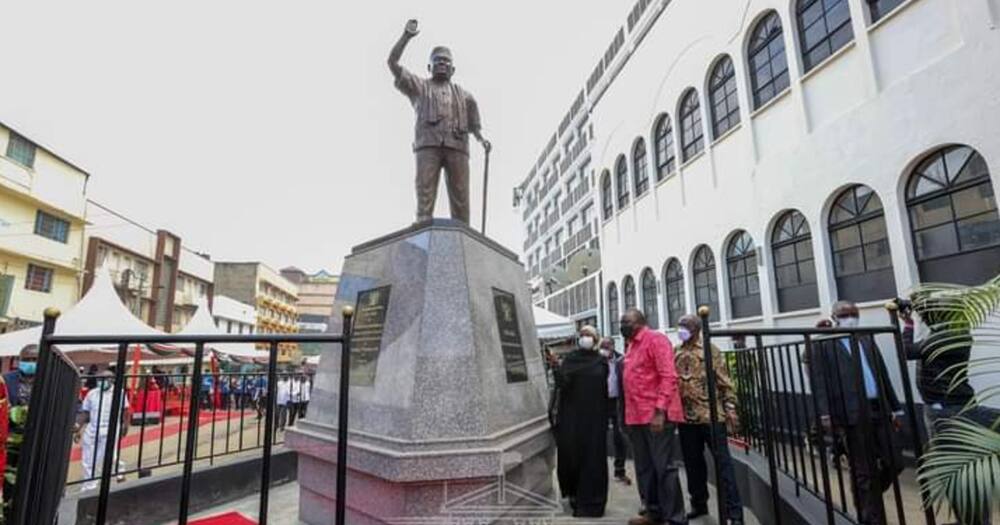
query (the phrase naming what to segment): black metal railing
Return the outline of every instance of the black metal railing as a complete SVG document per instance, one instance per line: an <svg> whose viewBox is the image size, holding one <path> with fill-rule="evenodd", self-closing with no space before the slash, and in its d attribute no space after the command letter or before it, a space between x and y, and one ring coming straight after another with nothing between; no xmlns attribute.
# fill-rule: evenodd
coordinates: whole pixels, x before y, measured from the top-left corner
<svg viewBox="0 0 1000 525"><path fill-rule="evenodd" d="M267 374L263 372L216 372L203 374L200 389L193 388L193 373L152 372L148 373L126 373L123 377L127 404L119 415L121 428L115 441L117 461L112 474L120 479L132 475L147 476L157 469L164 469L182 464L185 447L182 441L186 429L193 425L200 427L194 460L212 465L220 458L261 449L263 445L264 415L267 405ZM96 375L83 375L78 398L81 413L93 414L90 421L80 427L76 440L79 445L79 468L70 470L67 486L82 484L85 490L94 488L99 478L99 463L104 459L101 445L110 435L101 417L110 417L110 395L114 383L111 377ZM314 377L311 372L278 372L277 421L273 430L273 445L283 445L283 431L307 412ZM189 409L193 396L200 406L197 420Z"/></svg>
<svg viewBox="0 0 1000 525"><path fill-rule="evenodd" d="M891 454L880 458L875 446L857 446L858 436L866 440L878 435L903 441L918 463L925 445L917 424L918 417L895 311L890 309L890 326L843 328L774 328L714 329L708 321L708 307L700 307L708 399L712 420L717 421L716 378L710 351L713 341L731 338L731 349L723 352L738 399L739 429L730 429L730 441L748 453L755 452L766 458L774 524L782 524L782 499L792 496L780 493L779 475L792 479L795 498L804 490L820 500L825 508L825 523L832 525L839 519L853 523L864 522L857 492L853 489L858 467L867 466L869 474L874 474L876 464L885 465L892 474L891 483L895 520L888 520L885 505L878 505L881 523L908 523L899 478L904 469L903 458ZM873 339L878 335L891 336L895 352L884 359L897 359L902 382L904 416L896 420L888 400L894 395L882 357L875 357L870 365L878 395L868 400L861 354L879 350ZM924 509L924 523L935 525L934 510ZM848 501L848 492L855 492L853 513ZM724 515L724 498L720 497L718 513ZM852 411L854 423L846 423L844 417ZM716 479L720 479L719 462L715 462ZM851 361L845 368L839 364L844 357ZM821 414L834 413L840 417L821 418ZM850 402L847 390L854 393L856 402ZM882 501L882 491L870 496ZM905 420L907 428L893 428ZM844 356L828 355L832 352L845 352ZM855 439L855 447L848 446L849 439Z"/></svg>
<svg viewBox="0 0 1000 525"><path fill-rule="evenodd" d="M347 407L349 388L350 346L353 309L346 306L343 311L343 334L252 334L143 336L122 334L94 335L66 335L54 333L58 312L46 312L45 328L39 344L39 362L46 362L53 351L53 347L76 345L98 346L103 348L118 346L113 376L102 380L111 382L109 401L100 394L101 403L110 402L106 425L103 453L95 452L102 464L98 476L95 463L91 480L100 480L95 524L102 525L107 521L111 479L115 475L140 472L139 464L132 470L118 470L117 453L120 447L119 433L122 429L127 386L133 374L125 374L130 345L161 345L166 347L189 348L193 345L193 362L191 375L172 375L183 380L180 393L188 393L180 403L182 411L186 408L188 424L179 428L178 436L183 435L185 444L178 446L173 464L182 464L182 478L177 523L184 525L188 522L191 482L195 462L200 459L197 446L202 410L218 410L212 400L205 401L201 391L208 381L203 381L206 347L223 343L259 343L268 345L266 373L258 374L264 378L261 410L264 421L260 446L262 450L258 523L267 524L272 450L276 443L279 417L277 402L278 384L282 374L278 372L278 345L282 343L333 343L341 346L340 400L338 428L338 454L335 521L338 525L345 523L346 483ZM40 411L29 413L28 424L46 426L47 413ZM51 387L46 376L39 375L33 389L44 392ZM164 466L162 454L158 450L156 466ZM152 378L148 375L137 374L137 379L146 381ZM214 440L210 440L209 460L213 455ZM103 410L96 410L100 417L104 417ZM147 398L142 399L144 410ZM140 434L146 429L142 424ZM161 439L157 446L164 445Z"/></svg>

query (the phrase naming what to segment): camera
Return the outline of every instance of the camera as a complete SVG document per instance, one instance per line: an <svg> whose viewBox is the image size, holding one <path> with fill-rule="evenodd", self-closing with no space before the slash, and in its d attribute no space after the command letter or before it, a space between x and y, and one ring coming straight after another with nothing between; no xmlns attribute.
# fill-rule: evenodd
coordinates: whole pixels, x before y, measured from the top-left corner
<svg viewBox="0 0 1000 525"><path fill-rule="evenodd" d="M899 315L907 315L912 313L913 309L913 304L911 300L898 297L892 300L896 306Z"/></svg>

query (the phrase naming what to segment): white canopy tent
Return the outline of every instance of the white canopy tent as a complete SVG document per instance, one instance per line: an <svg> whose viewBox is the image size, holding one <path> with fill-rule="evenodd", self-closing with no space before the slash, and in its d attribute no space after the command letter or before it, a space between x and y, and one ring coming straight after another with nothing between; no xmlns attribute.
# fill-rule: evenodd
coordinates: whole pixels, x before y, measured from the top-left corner
<svg viewBox="0 0 1000 525"><path fill-rule="evenodd" d="M216 326L206 300L200 299L194 316L178 334L187 336L220 335L227 335ZM207 347L219 354L237 362L266 361L269 354L256 349L255 343L210 343ZM184 348L188 352L193 352L193 346Z"/></svg>
<svg viewBox="0 0 1000 525"><path fill-rule="evenodd" d="M571 337L576 334L576 328L575 324L571 319L564 317L542 308L535 306L533 310L537 333L537 337L541 340L562 339Z"/></svg>
<svg viewBox="0 0 1000 525"><path fill-rule="evenodd" d="M163 332L149 326L134 316L121 301L114 287L110 272L102 268L96 271L92 286L79 302L59 317L55 325L55 334L74 335L118 335L122 334L148 336L163 336ZM26 347L37 346L42 335L42 326L25 329L0 335L0 357L18 356ZM60 345L60 349L67 352L90 350L114 350L118 345Z"/></svg>

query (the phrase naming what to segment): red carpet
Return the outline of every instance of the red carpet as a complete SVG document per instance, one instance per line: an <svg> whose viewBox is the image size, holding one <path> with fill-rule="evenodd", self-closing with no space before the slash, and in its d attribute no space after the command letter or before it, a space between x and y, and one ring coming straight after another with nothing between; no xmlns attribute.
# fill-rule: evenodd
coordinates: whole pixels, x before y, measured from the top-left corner
<svg viewBox="0 0 1000 525"><path fill-rule="evenodd" d="M226 513L190 521L190 525L257 525L257 522L246 517L240 513L236 512L230 512Z"/></svg>
<svg viewBox="0 0 1000 525"><path fill-rule="evenodd" d="M187 419L182 422L165 423L161 431L160 425L150 425L143 434L136 426L131 428L129 434L122 438L120 447L125 448L138 445L141 436L145 439L146 443L156 442L159 438L167 438L187 429ZM218 435L223 437L225 429L224 423L227 417L227 412L217 412L214 417L216 421L217 429L223 432ZM82 455L81 444L75 443L71 452L71 461L79 461ZM201 413L199 417L199 426L211 425L213 413ZM244 429L256 428L256 421L248 420ZM241 415L237 412L228 414L230 419L238 420ZM238 422L236 427L238 431Z"/></svg>

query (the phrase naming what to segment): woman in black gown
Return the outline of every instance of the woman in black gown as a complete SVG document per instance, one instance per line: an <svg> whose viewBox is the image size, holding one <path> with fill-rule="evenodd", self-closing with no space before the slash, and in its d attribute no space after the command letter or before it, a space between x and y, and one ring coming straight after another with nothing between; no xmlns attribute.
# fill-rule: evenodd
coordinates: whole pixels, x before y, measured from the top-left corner
<svg viewBox="0 0 1000 525"><path fill-rule="evenodd" d="M608 367L607 360L600 355L597 346L599 338L595 328L587 326L580 330L577 349L566 355L555 372L558 395L558 420L556 424L558 479L563 497L569 499L575 517L602 517L607 503L608 483L607 447Z"/></svg>

